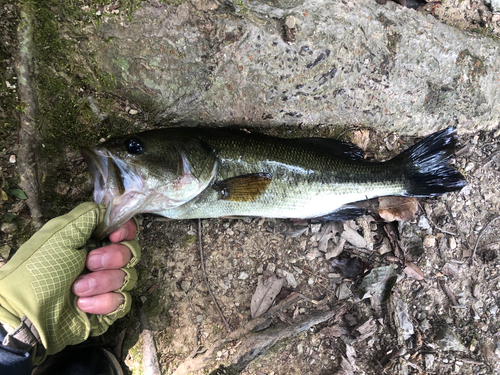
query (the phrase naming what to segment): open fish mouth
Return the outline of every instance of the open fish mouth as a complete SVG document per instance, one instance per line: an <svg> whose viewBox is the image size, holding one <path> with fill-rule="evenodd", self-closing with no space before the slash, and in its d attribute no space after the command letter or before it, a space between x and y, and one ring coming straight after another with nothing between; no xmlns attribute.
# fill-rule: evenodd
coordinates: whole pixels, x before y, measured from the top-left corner
<svg viewBox="0 0 500 375"><path fill-rule="evenodd" d="M81 153L88 166L94 182L94 202L108 205L104 221L96 230L94 237L101 239L118 228L131 218L132 215L143 210L149 205L153 198L153 192L144 189L144 177L141 173L139 168L135 168L125 164L125 163L104 148L95 147L97 148L82 148Z"/></svg>
<svg viewBox="0 0 500 375"><path fill-rule="evenodd" d="M107 180L108 176L108 169L107 167L109 158L103 157L96 154L93 149L89 148L82 148L81 153L88 167L93 179L94 185L94 201L97 203L101 203L105 204L109 202L104 202L104 194Z"/></svg>

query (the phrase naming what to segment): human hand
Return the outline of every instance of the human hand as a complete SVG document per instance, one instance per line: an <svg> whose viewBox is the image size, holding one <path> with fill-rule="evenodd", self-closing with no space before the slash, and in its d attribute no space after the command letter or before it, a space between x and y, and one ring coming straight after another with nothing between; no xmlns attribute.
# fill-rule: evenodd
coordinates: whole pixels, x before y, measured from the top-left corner
<svg viewBox="0 0 500 375"><path fill-rule="evenodd" d="M137 230L134 220L130 220L117 230L109 235L109 239L113 244L90 251L87 257L86 266L90 273L79 276L72 285L72 291L78 297L77 304L82 311L92 314L108 314L114 311L123 303L124 299L122 294L114 292L123 286L127 274L119 268L126 266L132 258L131 250L126 246L117 242L134 240Z"/></svg>
<svg viewBox="0 0 500 375"><path fill-rule="evenodd" d="M66 215L51 220L18 250L9 262L0 269L0 322L16 330L8 334L3 344L18 349L29 352L34 364L42 363L46 356L61 351L65 346L77 344L92 336L103 334L115 320L123 316L130 310L131 298L127 291L132 288L136 280L136 274L133 268L140 258L140 247L135 240L126 241L96 249L92 255L87 258L88 242L94 231L105 218L106 206L93 203L83 203ZM95 271L87 275L82 280L93 280L86 294L90 291L90 295L82 295L79 302L77 296L71 292L72 285L84 269L86 263ZM128 223L110 236L111 242L134 237L133 223ZM119 254L124 255L120 259L112 260L108 257ZM115 268L126 260L127 264L119 270ZM111 293L113 286L119 286ZM100 260L101 266L95 263ZM107 279L110 283L102 283Z"/></svg>

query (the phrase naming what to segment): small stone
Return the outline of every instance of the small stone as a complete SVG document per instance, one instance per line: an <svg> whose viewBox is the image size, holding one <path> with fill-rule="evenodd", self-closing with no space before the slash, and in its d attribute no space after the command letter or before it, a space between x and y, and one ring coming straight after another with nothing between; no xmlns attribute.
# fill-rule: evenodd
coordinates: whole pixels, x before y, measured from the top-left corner
<svg viewBox="0 0 500 375"><path fill-rule="evenodd" d="M8 259L10 255L11 247L8 245L6 244L0 247L0 257L2 257L4 259Z"/></svg>
<svg viewBox="0 0 500 375"><path fill-rule="evenodd" d="M9 223L3 223L0 228L0 232L1 231L7 234L12 234L16 232L17 230L17 225L13 222Z"/></svg>
<svg viewBox="0 0 500 375"><path fill-rule="evenodd" d="M245 272L241 272L239 276L238 277L239 280L245 280L250 276Z"/></svg>
<svg viewBox="0 0 500 375"><path fill-rule="evenodd" d="M286 17L285 24L288 28L292 29L295 28L296 22L296 18L292 15L290 15Z"/></svg>
<svg viewBox="0 0 500 375"><path fill-rule="evenodd" d="M131 109L127 112L131 115L135 115L138 114L138 110L135 109Z"/></svg>
<svg viewBox="0 0 500 375"><path fill-rule="evenodd" d="M476 339L472 339L469 348L470 351L473 352L476 350L476 345L477 347L478 341Z"/></svg>
<svg viewBox="0 0 500 375"><path fill-rule="evenodd" d="M190 281L185 280L181 282L181 288L184 292L188 292L189 288L190 290L191 285L191 281Z"/></svg>
<svg viewBox="0 0 500 375"><path fill-rule="evenodd" d="M475 163L471 162L469 163L468 163L465 169L465 172L469 172L475 167Z"/></svg>
<svg viewBox="0 0 500 375"><path fill-rule="evenodd" d="M316 282L315 281L314 279L310 277L308 280L308 284L311 285L312 285Z"/></svg>
<svg viewBox="0 0 500 375"><path fill-rule="evenodd" d="M311 233L314 233L312 234L319 232L321 228L321 224L319 223L317 224L311 224Z"/></svg>
<svg viewBox="0 0 500 375"><path fill-rule="evenodd" d="M426 354L425 357L425 367L427 370L431 370L434 364L435 359L434 355L430 354Z"/></svg>
<svg viewBox="0 0 500 375"><path fill-rule="evenodd" d="M283 271L283 275L285 276L287 283L291 288L297 288L298 284L293 274L287 271Z"/></svg>
<svg viewBox="0 0 500 375"><path fill-rule="evenodd" d="M308 261L312 261L313 260L321 255L320 251L317 249L313 249L313 250L309 252L306 254L306 258Z"/></svg>
<svg viewBox="0 0 500 375"><path fill-rule="evenodd" d="M267 268L267 270L274 273L276 269L276 265L273 263L268 263Z"/></svg>
<svg viewBox="0 0 500 375"><path fill-rule="evenodd" d="M489 327L486 323L482 322L479 325L480 330L484 332L487 332L489 328Z"/></svg>
<svg viewBox="0 0 500 375"><path fill-rule="evenodd" d="M423 229L426 230L430 229L431 227L428 220L425 216L421 216L418 223L418 226Z"/></svg>
<svg viewBox="0 0 500 375"><path fill-rule="evenodd" d="M489 313L490 311L490 315L496 315L498 311L498 307L499 306L495 305L490 309Z"/></svg>
<svg viewBox="0 0 500 375"><path fill-rule="evenodd" d="M11 155L9 158L9 162L13 164L16 163L16 157L15 155Z"/></svg>
<svg viewBox="0 0 500 375"><path fill-rule="evenodd" d="M297 347L297 352L300 356L303 352L303 344L298 344Z"/></svg>
<svg viewBox="0 0 500 375"><path fill-rule="evenodd" d="M390 240L386 237L384 237L381 245L378 249L379 254L382 255L386 253L388 253L392 251L392 246L391 248Z"/></svg>
<svg viewBox="0 0 500 375"><path fill-rule="evenodd" d="M454 237L450 237L448 243L449 241L449 246L451 250L455 250L457 246L456 239Z"/></svg>
<svg viewBox="0 0 500 375"><path fill-rule="evenodd" d="M66 195L70 188L70 186L66 183L62 181L59 181L56 186L55 188L55 192L61 195Z"/></svg>
<svg viewBox="0 0 500 375"><path fill-rule="evenodd" d="M348 283L342 283L339 288L338 291L338 299L341 300L347 299L351 294L350 287L346 284Z"/></svg>
<svg viewBox="0 0 500 375"><path fill-rule="evenodd" d="M427 331L430 329L431 329L431 327L430 323L428 319L424 319L420 324L419 328L420 328L421 331L425 333Z"/></svg>
<svg viewBox="0 0 500 375"><path fill-rule="evenodd" d="M436 239L433 235L429 235L425 237L423 241L423 246L428 248L433 247L436 245Z"/></svg>

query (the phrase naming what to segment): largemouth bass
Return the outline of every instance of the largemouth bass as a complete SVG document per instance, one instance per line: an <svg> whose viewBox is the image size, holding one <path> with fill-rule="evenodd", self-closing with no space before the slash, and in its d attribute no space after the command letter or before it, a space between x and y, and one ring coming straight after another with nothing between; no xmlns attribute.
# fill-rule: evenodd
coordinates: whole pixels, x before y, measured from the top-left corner
<svg viewBox="0 0 500 375"><path fill-rule="evenodd" d="M236 130L200 128L166 128L113 138L94 148L84 148L82 152L94 179L94 201L108 205L105 223L98 230L98 236L103 237L119 227L137 213L153 213L174 219L211 218L230 216L241 216L337 220L348 219L361 215L363 211L348 204L386 195L411 196L433 196L460 189L466 185L465 178L456 170L446 165L454 151L456 140L456 129L448 128L431 135L387 162L365 162L363 151L353 144L325 138L284 139Z"/></svg>

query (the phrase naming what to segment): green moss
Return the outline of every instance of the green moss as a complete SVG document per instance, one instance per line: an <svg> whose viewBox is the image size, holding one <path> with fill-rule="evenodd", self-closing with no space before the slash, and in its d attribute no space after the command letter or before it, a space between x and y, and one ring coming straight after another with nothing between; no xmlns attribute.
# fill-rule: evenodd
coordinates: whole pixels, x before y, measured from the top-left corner
<svg viewBox="0 0 500 375"><path fill-rule="evenodd" d="M223 327L217 325L213 325L212 328L212 334L214 337L218 337L217 336L225 331Z"/></svg>
<svg viewBox="0 0 500 375"><path fill-rule="evenodd" d="M182 242L182 247L187 246L187 245L195 243L197 241L198 237L197 235L186 235Z"/></svg>

